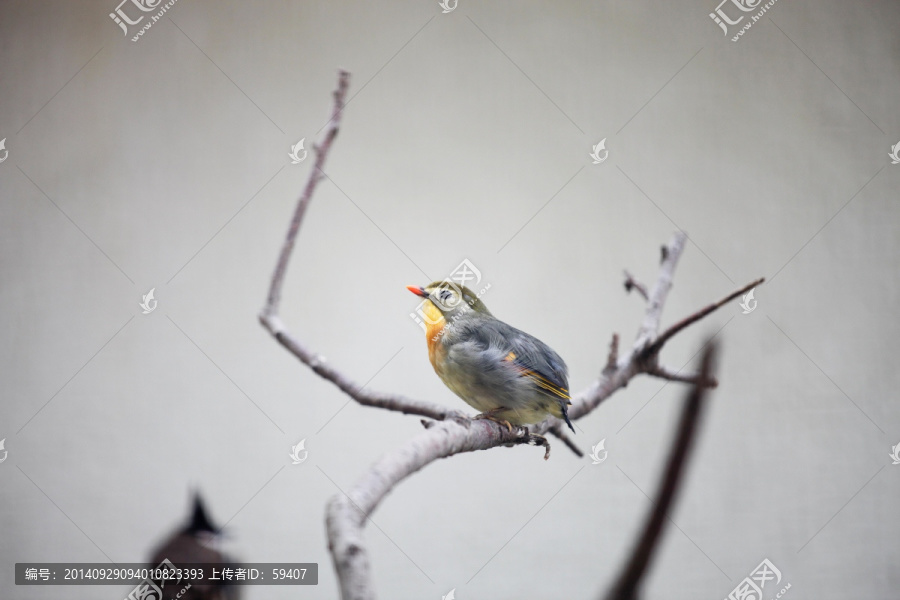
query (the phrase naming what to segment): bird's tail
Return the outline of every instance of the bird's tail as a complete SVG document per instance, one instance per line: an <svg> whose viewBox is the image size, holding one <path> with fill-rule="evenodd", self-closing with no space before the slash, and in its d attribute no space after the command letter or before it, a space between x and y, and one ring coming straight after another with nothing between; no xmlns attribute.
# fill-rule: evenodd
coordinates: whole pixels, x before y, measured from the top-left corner
<svg viewBox="0 0 900 600"><path fill-rule="evenodd" d="M574 428L569 418L568 413L568 405L565 403L561 403L561 409L562 415L566 423L573 433L575 433Z"/></svg>

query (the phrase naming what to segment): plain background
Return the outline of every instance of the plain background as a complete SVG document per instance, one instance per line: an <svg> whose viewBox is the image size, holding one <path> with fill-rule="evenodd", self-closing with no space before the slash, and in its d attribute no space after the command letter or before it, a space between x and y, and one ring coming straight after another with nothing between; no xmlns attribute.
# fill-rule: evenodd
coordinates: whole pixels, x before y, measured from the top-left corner
<svg viewBox="0 0 900 600"><path fill-rule="evenodd" d="M12 576L15 561L138 562L185 517L192 486L203 491L215 521L228 524L226 546L245 561L318 562L317 588L246 587L245 599L337 597L323 521L326 500L350 486L373 460L422 430L418 418L358 406L289 356L256 322L288 221L313 160L292 165L287 152L303 137L308 151L328 118L338 67L352 72L350 103L289 268L282 313L290 329L360 384L469 410L433 375L421 331L409 317L418 302L404 287L446 277L464 258L479 267L493 314L545 340L568 361L572 390L580 390L598 376L612 332L631 342L644 310L640 298L622 291L623 268L651 285L661 246L680 228L690 235L664 315L664 326L762 275L750 315L735 301L674 339L662 356L667 366L686 369L708 335L721 339L721 384L714 394L693 462L646 588L648 598L723 598L766 557L780 569L788 598L895 598L900 584L900 470L888 455L900 441L899 374L900 169L887 155L900 138L900 1L780 0L734 44L709 17L717 1L470 2L444 15L436 2L260 2L180 0L135 43L109 18L116 1L0 2L0 131L10 155L0 166L0 321L3 383L0 428L9 455L0 466L0 597L122 599L128 587L15 587ZM576 440L585 451L604 438L609 459L595 466L555 443L549 462L534 448L495 449L438 461L400 485L375 512L365 533L381 598L438 600L454 587L456 598L596 598L615 575L649 507L685 387L641 377L580 422ZM604 137L610 157L596 166L588 153ZM292 466L288 453L304 439L309 460ZM158 307L144 316L138 302L153 287Z"/></svg>

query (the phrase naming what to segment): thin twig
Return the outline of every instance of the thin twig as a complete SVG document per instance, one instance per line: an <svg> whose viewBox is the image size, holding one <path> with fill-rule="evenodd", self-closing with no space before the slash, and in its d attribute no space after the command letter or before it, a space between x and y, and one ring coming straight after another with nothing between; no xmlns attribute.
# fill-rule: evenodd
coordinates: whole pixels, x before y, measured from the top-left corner
<svg viewBox="0 0 900 600"><path fill-rule="evenodd" d="M625 279L624 285L626 292L630 292L635 290L641 295L645 301L649 299L646 286L636 280L627 269L624 271Z"/></svg>
<svg viewBox="0 0 900 600"><path fill-rule="evenodd" d="M346 71L340 70L338 86L334 93L334 108L323 141L319 144L313 145L316 159L309 178L297 205L273 275L266 305L261 316L274 315L278 313L282 287L286 271L300 226L303 220L306 209L312 197L318 182L323 176L323 169L333 141L338 132L345 98L349 83L350 74Z"/></svg>
<svg viewBox="0 0 900 600"><path fill-rule="evenodd" d="M584 453L569 436L567 432L563 428L559 422L549 428L548 432L559 439L574 453L580 458L584 457Z"/></svg>
<svg viewBox="0 0 900 600"><path fill-rule="evenodd" d="M427 417L437 420L444 420L450 418L469 419L463 412L437 404L411 399L401 395L377 392L365 388L328 364L324 357L310 350L298 340L285 330L279 318L275 316L269 316L264 319L264 324L278 342L318 375L334 384L342 391L361 405Z"/></svg>
<svg viewBox="0 0 900 600"><path fill-rule="evenodd" d="M717 388L718 382L716 378L704 379L701 373L683 373L679 371L674 371L667 367L660 365L656 365L647 371L646 374L670 381L680 382L692 384L710 388Z"/></svg>
<svg viewBox="0 0 900 600"><path fill-rule="evenodd" d="M659 543L664 523L679 489L696 436L705 403L706 387L694 385L685 399L678 428L669 452L666 466L653 507L645 520L643 531L618 579L606 596L606 600L638 600L640 592L640 588ZM714 343L710 343L704 351L700 375L703 380L712 379L714 355L716 351Z"/></svg>
<svg viewBox="0 0 900 600"><path fill-rule="evenodd" d="M637 347L643 347L656 337L659 328L662 312L668 293L672 286L674 270L683 251L687 238L686 234L679 231L673 237L667 246L663 247L661 264L656 282L648 298L648 305L642 325L638 335Z"/></svg>
<svg viewBox="0 0 900 600"><path fill-rule="evenodd" d="M297 202L272 278L266 304L259 316L260 321L279 343L322 378L333 383L346 394L363 405L443 420L447 418L467 418L461 412L430 403L410 399L397 394L383 394L369 391L327 363L324 357L308 348L288 332L279 316L280 300L284 280L299 230L318 183L324 176L323 169L333 142L338 133L349 84L349 72L340 71L337 89L333 92L334 102L331 119L320 143L314 144L315 162L303 192Z"/></svg>
<svg viewBox="0 0 900 600"><path fill-rule="evenodd" d="M606 365L601 373L605 376L609 376L615 371L618 365L619 341L619 336L617 333L613 333L609 349Z"/></svg>
<svg viewBox="0 0 900 600"><path fill-rule="evenodd" d="M682 330L692 324L700 320L724 305L764 282L766 278L760 278L733 292L727 296L689 315L668 328L656 338L651 347L654 351L658 351L669 339Z"/></svg>

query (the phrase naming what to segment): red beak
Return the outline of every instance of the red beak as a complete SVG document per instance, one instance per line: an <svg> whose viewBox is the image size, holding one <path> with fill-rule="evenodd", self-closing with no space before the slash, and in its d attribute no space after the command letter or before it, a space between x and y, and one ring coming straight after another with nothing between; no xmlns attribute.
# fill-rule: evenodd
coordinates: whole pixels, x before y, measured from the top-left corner
<svg viewBox="0 0 900 600"><path fill-rule="evenodd" d="M421 297L426 298L429 296L422 287L410 285L406 288L411 292Z"/></svg>

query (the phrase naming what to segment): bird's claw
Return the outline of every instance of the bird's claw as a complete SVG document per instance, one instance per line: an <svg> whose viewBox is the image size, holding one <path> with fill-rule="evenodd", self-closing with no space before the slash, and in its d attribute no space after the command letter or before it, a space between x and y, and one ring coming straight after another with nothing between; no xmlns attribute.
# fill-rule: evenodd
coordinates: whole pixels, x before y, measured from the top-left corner
<svg viewBox="0 0 900 600"><path fill-rule="evenodd" d="M511 423L507 420L499 418L493 415L488 412L479 414L474 417L475 420L489 420L497 423L501 425L506 427L509 433L512 433L513 427Z"/></svg>

